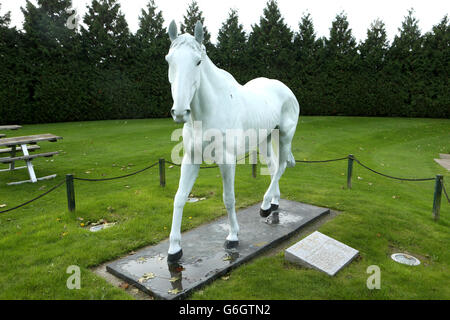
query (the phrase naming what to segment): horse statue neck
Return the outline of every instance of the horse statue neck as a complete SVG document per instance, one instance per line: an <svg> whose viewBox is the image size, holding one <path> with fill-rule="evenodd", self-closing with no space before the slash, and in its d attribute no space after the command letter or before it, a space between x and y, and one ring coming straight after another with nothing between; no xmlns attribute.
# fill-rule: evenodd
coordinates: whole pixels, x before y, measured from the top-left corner
<svg viewBox="0 0 450 320"><path fill-rule="evenodd" d="M191 116L193 121L206 121L210 116L219 114L225 112L229 114L232 110L223 110L220 106L230 94L239 84L231 74L224 70L217 67L209 58L205 52L201 68L200 85L191 102L191 109L192 111Z"/></svg>

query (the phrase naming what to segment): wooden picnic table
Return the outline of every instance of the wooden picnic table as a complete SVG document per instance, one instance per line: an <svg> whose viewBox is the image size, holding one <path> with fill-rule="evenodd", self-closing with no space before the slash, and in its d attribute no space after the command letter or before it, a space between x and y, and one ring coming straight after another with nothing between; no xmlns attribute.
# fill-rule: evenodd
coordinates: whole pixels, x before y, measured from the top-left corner
<svg viewBox="0 0 450 320"><path fill-rule="evenodd" d="M39 157L50 157L59 153L60 152L50 152L30 155L29 151L40 149L34 145L39 142L46 141L54 142L63 138L52 134L41 134L37 135L23 136L0 139L0 147L8 147L5 149L0 149L0 153L10 153L9 157L0 158L0 163L9 164L9 169L4 169L0 171L7 171L18 170L24 168L28 169L30 180L8 183L8 185L29 182L35 183L39 180L50 179L56 177L56 174L40 178L36 177L32 163L32 160ZM26 166L17 168L15 166L15 162L22 160L26 162ZM16 152L21 151L23 152L23 156L16 156ZM33 146L26 146L30 144Z"/></svg>

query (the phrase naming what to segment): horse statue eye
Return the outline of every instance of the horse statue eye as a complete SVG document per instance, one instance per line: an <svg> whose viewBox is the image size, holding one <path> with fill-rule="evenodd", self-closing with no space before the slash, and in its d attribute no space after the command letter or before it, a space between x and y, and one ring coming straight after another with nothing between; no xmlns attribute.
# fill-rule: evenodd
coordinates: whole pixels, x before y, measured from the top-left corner
<svg viewBox="0 0 450 320"><path fill-rule="evenodd" d="M195 65L199 66L201 64L202 60L199 60L197 64Z"/></svg>

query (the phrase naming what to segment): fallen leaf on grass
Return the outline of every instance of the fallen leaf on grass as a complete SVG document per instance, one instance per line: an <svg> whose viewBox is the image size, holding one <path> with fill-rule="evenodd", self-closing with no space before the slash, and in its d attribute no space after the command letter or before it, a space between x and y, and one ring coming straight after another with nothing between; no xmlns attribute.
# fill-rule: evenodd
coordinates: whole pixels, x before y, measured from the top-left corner
<svg viewBox="0 0 450 320"><path fill-rule="evenodd" d="M129 284L125 282L124 282L120 284L119 287L126 290L129 286Z"/></svg>
<svg viewBox="0 0 450 320"><path fill-rule="evenodd" d="M229 280L230 276L225 276L221 277L221 279L225 281Z"/></svg>

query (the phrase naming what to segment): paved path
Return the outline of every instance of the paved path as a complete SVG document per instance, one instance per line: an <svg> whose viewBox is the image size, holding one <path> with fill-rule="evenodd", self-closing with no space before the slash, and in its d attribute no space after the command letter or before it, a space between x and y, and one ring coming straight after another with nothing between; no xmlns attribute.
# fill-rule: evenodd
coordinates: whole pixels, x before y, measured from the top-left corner
<svg viewBox="0 0 450 320"><path fill-rule="evenodd" d="M450 171L450 154L440 154L440 159L434 159L436 162L446 169Z"/></svg>

